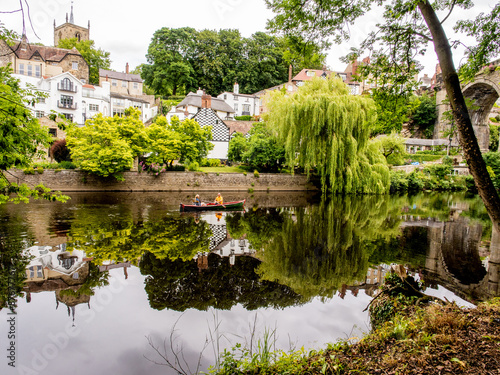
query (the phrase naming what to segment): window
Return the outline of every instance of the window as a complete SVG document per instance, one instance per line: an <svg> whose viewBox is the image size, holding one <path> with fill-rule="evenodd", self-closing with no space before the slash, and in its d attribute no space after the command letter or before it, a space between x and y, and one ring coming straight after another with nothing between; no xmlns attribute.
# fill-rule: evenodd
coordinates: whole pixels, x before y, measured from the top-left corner
<svg viewBox="0 0 500 375"><path fill-rule="evenodd" d="M227 94L224 94L224 100L227 100Z"/></svg>
<svg viewBox="0 0 500 375"><path fill-rule="evenodd" d="M36 65L35 68L35 76L37 77L41 77L41 67L40 65Z"/></svg>
<svg viewBox="0 0 500 375"><path fill-rule="evenodd" d="M72 69L74 70L78 70L78 62L74 61L72 63Z"/></svg>
<svg viewBox="0 0 500 375"><path fill-rule="evenodd" d="M25 74L24 67L24 63L20 63L19 66L19 74L25 75L23 74Z"/></svg>
<svg viewBox="0 0 500 375"><path fill-rule="evenodd" d="M121 86L126 88L127 86L127 82L126 81L122 81Z"/></svg>
<svg viewBox="0 0 500 375"><path fill-rule="evenodd" d="M27 68L27 74L28 76L32 76L33 75L33 71L32 70L33 66L32 65L28 65Z"/></svg>
<svg viewBox="0 0 500 375"><path fill-rule="evenodd" d="M316 71L307 71L307 76L312 77L316 75L315 72Z"/></svg>
<svg viewBox="0 0 500 375"><path fill-rule="evenodd" d="M44 97L40 97L37 99L38 103L46 103L46 98Z"/></svg>
<svg viewBox="0 0 500 375"><path fill-rule="evenodd" d="M99 110L99 105L95 104L89 104L89 109L90 111L94 111L98 112Z"/></svg>
<svg viewBox="0 0 500 375"><path fill-rule="evenodd" d="M50 135L54 137L57 137L57 129L55 128L49 128L48 130Z"/></svg>
<svg viewBox="0 0 500 375"><path fill-rule="evenodd" d="M125 100L121 99L114 98L113 101L113 105L120 106L124 106L124 101Z"/></svg>
<svg viewBox="0 0 500 375"><path fill-rule="evenodd" d="M113 78L112 82L112 86L117 87L117 80L114 80Z"/></svg>
<svg viewBox="0 0 500 375"><path fill-rule="evenodd" d="M60 101L62 105L67 106L71 106L73 103L73 97L71 96L65 95L61 95L61 101Z"/></svg>
<svg viewBox="0 0 500 375"><path fill-rule="evenodd" d="M64 78L60 83L60 89L63 90L69 91L73 91L73 85L70 79L68 78Z"/></svg>
<svg viewBox="0 0 500 375"><path fill-rule="evenodd" d="M238 109L238 105L236 102L234 105L234 109L237 113Z"/></svg>
<svg viewBox="0 0 500 375"><path fill-rule="evenodd" d="M250 112L250 105L248 104L243 104L242 108L243 112Z"/></svg>
<svg viewBox="0 0 500 375"><path fill-rule="evenodd" d="M35 116L36 118L40 118L44 117L44 111L36 110L35 112Z"/></svg>
<svg viewBox="0 0 500 375"><path fill-rule="evenodd" d="M118 115L116 116L123 117L125 114L125 110L123 109L117 108L113 108L113 116Z"/></svg>
<svg viewBox="0 0 500 375"><path fill-rule="evenodd" d="M65 117L67 119L71 121L73 121L73 115L71 114L66 113L62 113Z"/></svg>
<svg viewBox="0 0 500 375"><path fill-rule="evenodd" d="M139 89L139 84L136 82L133 83L133 88L135 89Z"/></svg>

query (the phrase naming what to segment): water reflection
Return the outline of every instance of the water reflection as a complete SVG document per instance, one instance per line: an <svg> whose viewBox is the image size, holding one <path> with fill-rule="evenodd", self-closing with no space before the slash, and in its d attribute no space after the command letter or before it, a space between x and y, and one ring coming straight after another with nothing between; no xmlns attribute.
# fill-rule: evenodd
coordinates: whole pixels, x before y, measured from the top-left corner
<svg viewBox="0 0 500 375"><path fill-rule="evenodd" d="M20 296L43 291L56 291L56 300L70 306L87 301L95 289L106 285L109 269L123 268L125 277L130 266L137 266L146 278L144 287L152 308L182 311L191 308L205 310L210 307L228 309L239 304L250 310L262 307L282 308L306 303L317 297L329 299L336 295L344 298L348 292L356 297L361 289L372 296L392 263L405 264L411 272L420 274L427 287L445 286L461 297L473 301L498 294L498 235L491 236L491 225L476 198L468 199L459 195L434 194L411 197L346 196L311 204L283 207L255 207L245 212L181 215L176 211L155 202L136 200L129 196L121 203L115 197L110 204L87 197L67 204L34 204L24 207L9 205L1 207L2 267L1 299L3 307ZM5 269L18 276L9 282Z"/></svg>

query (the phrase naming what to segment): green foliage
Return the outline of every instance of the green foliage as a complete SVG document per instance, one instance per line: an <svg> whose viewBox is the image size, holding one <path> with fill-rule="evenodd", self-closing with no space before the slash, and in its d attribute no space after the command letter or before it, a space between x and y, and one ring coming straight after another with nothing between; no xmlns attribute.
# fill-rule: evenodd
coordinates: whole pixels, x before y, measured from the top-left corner
<svg viewBox="0 0 500 375"><path fill-rule="evenodd" d="M95 47L95 42L92 40L83 40L79 41L76 37L70 39L61 39L57 47L61 48L70 49L74 47L78 50L89 66L89 83L94 84L99 84L99 69L110 69L111 60L109 59L110 53Z"/></svg>
<svg viewBox="0 0 500 375"><path fill-rule="evenodd" d="M23 201L27 202L29 197L37 198L45 197L49 199L65 199L57 194L52 194L45 189L29 188L26 184L16 185L10 184L4 174L9 168L25 168L29 166L34 158L43 157L51 139L47 129L39 124L38 120L34 118L29 106L34 104L40 95L28 89L21 88L19 80L12 78L10 67L0 67L0 204L9 200L17 202Z"/></svg>
<svg viewBox="0 0 500 375"><path fill-rule="evenodd" d="M321 79L317 78L300 87L296 94L288 97L279 92L270 93L267 100L269 111L267 115L268 123L285 145L287 164L292 167L296 165L303 167L308 173L314 167L320 176L323 191L329 190L334 193L385 193L389 186L389 173L386 161L376 143L369 141L370 127L375 121L375 105L371 99L360 96L351 96L347 87L339 78Z"/></svg>
<svg viewBox="0 0 500 375"><path fill-rule="evenodd" d="M483 160L484 158L486 164L490 169L489 173L494 185L497 190L500 190L500 152L489 152L484 154L483 155Z"/></svg>
<svg viewBox="0 0 500 375"><path fill-rule="evenodd" d="M371 135L384 134L389 134L393 132L401 132L403 123L409 122L409 114L413 111L416 105L415 102L410 100L408 94L397 92L389 92L384 89L374 89L371 96L376 106L377 116L376 122L372 126Z"/></svg>
<svg viewBox="0 0 500 375"><path fill-rule="evenodd" d="M399 165L403 164L405 156L406 156L405 139L398 134L394 132L386 136L382 136L377 139L380 141L382 153L387 160L389 164L395 165Z"/></svg>
<svg viewBox="0 0 500 375"><path fill-rule="evenodd" d="M254 170L254 176L255 178L259 178L260 176L259 172L257 171L259 170Z"/></svg>
<svg viewBox="0 0 500 375"><path fill-rule="evenodd" d="M416 127L423 131L427 138L431 138L437 116L437 112L436 101L435 97L430 97L426 95L423 95L416 100L418 103L411 116L411 124Z"/></svg>
<svg viewBox="0 0 500 375"><path fill-rule="evenodd" d="M241 133L235 132L232 137L229 143L228 152L228 160L236 162L241 162L244 160L243 155L247 151L248 147L248 141L246 137Z"/></svg>
<svg viewBox="0 0 500 375"><path fill-rule="evenodd" d="M119 179L124 171L128 170L132 167L134 156L129 139L123 139L118 129L122 121L128 122L130 121L134 122L134 119L127 120L127 116L122 118L117 116L113 117L105 117L101 114L98 114L92 118L87 120L84 127L75 127L68 129L67 138L67 144L71 151L72 158L77 167L85 171L104 177L112 176ZM137 119L137 125L141 124L144 127L141 121Z"/></svg>
<svg viewBox="0 0 500 375"><path fill-rule="evenodd" d="M498 55L500 51L500 44L497 37L498 33L498 20L500 12L500 4L496 4L488 13L480 13L475 20L459 20L455 28L456 31L465 32L467 36L474 37L478 45L470 46L467 50L467 62L460 67L460 74L462 79L472 79L476 73Z"/></svg>
<svg viewBox="0 0 500 375"><path fill-rule="evenodd" d="M248 115L243 115L245 116L234 116L235 120L242 121L250 121L252 120L252 116Z"/></svg>
<svg viewBox="0 0 500 375"><path fill-rule="evenodd" d="M490 132L489 151L495 152L499 150L499 132L500 126L498 125L493 125L489 125Z"/></svg>
<svg viewBox="0 0 500 375"><path fill-rule="evenodd" d="M193 161L188 164L187 169L189 171L198 171L200 170L199 163L195 161Z"/></svg>
<svg viewBox="0 0 500 375"><path fill-rule="evenodd" d="M175 29L165 27L156 31L149 46L147 57L148 63L141 68L141 75L147 85L160 95L175 95L195 90L200 86L213 96L225 91L232 91L233 85L237 80L241 93L253 93L282 83L287 80L289 64L292 64L295 73L304 68L321 68L326 57L321 51L323 46L306 41L299 37L275 37L262 32L257 32L249 38L243 38L238 30L204 30L198 31L187 27Z"/></svg>
<svg viewBox="0 0 500 375"><path fill-rule="evenodd" d="M250 136L246 142L245 151L242 156L243 161L250 167L265 172L276 172L283 166L285 159L285 151L282 143L278 138L274 136L270 129L263 123L256 123L249 132Z"/></svg>
<svg viewBox="0 0 500 375"><path fill-rule="evenodd" d="M416 192L424 190L447 191L456 191L465 190L467 187L466 176L461 176L451 175L451 165L447 164L426 165L421 172L418 169L408 174L403 171L391 171L391 184L390 189L391 193L400 192L404 193L409 192Z"/></svg>

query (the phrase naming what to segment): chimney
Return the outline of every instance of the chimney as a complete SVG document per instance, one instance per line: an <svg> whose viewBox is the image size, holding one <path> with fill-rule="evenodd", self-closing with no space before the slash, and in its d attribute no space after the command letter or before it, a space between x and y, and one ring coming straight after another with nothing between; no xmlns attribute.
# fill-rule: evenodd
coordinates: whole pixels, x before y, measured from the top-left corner
<svg viewBox="0 0 500 375"><path fill-rule="evenodd" d="M201 104L202 108L211 108L211 96L207 94L203 93L202 97L201 98Z"/></svg>
<svg viewBox="0 0 500 375"><path fill-rule="evenodd" d="M234 84L233 91L234 94L239 94L239 85L236 81Z"/></svg>
<svg viewBox="0 0 500 375"><path fill-rule="evenodd" d="M129 65L127 61L126 66L126 74L129 74Z"/></svg>
<svg viewBox="0 0 500 375"><path fill-rule="evenodd" d="M199 87L196 93L198 95L203 95L204 93L204 91Z"/></svg>
<svg viewBox="0 0 500 375"><path fill-rule="evenodd" d="M110 80L109 79L108 74L106 74L106 81Z"/></svg>
<svg viewBox="0 0 500 375"><path fill-rule="evenodd" d="M288 82L291 82L292 80L292 64L290 64L289 67Z"/></svg>

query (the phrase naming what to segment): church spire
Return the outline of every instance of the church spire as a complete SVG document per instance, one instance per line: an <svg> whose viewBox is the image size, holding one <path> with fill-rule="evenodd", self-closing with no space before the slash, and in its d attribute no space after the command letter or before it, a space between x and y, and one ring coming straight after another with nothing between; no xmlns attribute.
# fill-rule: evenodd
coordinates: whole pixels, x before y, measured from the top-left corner
<svg viewBox="0 0 500 375"><path fill-rule="evenodd" d="M74 24L73 6L73 1L71 1L71 6L70 21L68 21L72 24Z"/></svg>

